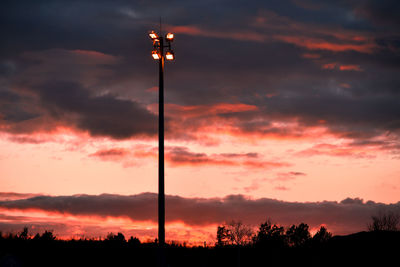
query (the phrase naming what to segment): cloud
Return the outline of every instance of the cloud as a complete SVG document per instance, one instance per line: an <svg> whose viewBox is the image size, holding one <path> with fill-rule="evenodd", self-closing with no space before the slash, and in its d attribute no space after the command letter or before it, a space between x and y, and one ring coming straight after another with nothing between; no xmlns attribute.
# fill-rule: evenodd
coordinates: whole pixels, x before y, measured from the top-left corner
<svg viewBox="0 0 400 267"><path fill-rule="evenodd" d="M42 195L42 194L24 193L6 192L0 192L0 201L10 201L22 199L26 199Z"/></svg>
<svg viewBox="0 0 400 267"><path fill-rule="evenodd" d="M290 166L290 164L285 162L269 161L263 160L258 153L251 152L247 153L230 153L210 154L194 152L183 146L168 147L168 145L165 149L165 158L168 164L173 167L188 166L194 167L212 165L221 166L240 167L264 169L278 168ZM144 158L157 158L157 147L136 145L128 149L122 147L104 148L88 155L89 157L96 158L106 161L122 162L125 167L131 167L135 165L134 163Z"/></svg>
<svg viewBox="0 0 400 267"><path fill-rule="evenodd" d="M299 176L305 176L306 174L302 172L289 172L290 175Z"/></svg>
<svg viewBox="0 0 400 267"><path fill-rule="evenodd" d="M282 181L280 182L287 181L296 179L300 176L306 176L306 174L302 172L288 172L286 173L278 173L276 179L275 177L274 181Z"/></svg>
<svg viewBox="0 0 400 267"><path fill-rule="evenodd" d="M342 65L338 68L342 71L362 71L361 67L358 65Z"/></svg>
<svg viewBox="0 0 400 267"><path fill-rule="evenodd" d="M25 134L21 134L19 135L12 135L7 139L10 140L12 142L14 142L22 144L39 144L47 142L56 141L57 141L55 138L50 135L35 135Z"/></svg>
<svg viewBox="0 0 400 267"><path fill-rule="evenodd" d="M208 29L204 30L199 27L195 26L168 26L168 28L171 32L175 32L178 34L185 34L199 36L218 38L227 39L231 39L241 41L250 41L263 42L267 39L264 35L253 32L237 32L217 31Z"/></svg>
<svg viewBox="0 0 400 267"><path fill-rule="evenodd" d="M250 152L248 153L221 153L220 156L228 158L258 158L259 156L259 154L258 153Z"/></svg>
<svg viewBox="0 0 400 267"><path fill-rule="evenodd" d="M285 162L267 161L262 160L258 158L258 154L254 153L234 154L225 154L227 153L207 155L206 153L199 153L191 152L188 148L184 147L170 147L172 148L167 148L166 159L172 166L183 166L187 165L191 166L204 165L210 165L235 166L239 167L242 166L250 168L257 168L266 169L284 167L290 166L290 164Z"/></svg>
<svg viewBox="0 0 400 267"><path fill-rule="evenodd" d="M340 157L344 157L365 158L373 158L376 156L368 152L371 150L363 149L358 149L353 146L354 147L344 145L340 146L341 145L325 144L317 144L310 148L297 152L296 151L296 155L303 156L309 156L324 155Z"/></svg>
<svg viewBox="0 0 400 267"><path fill-rule="evenodd" d="M218 116L222 116L230 114L243 113L248 112L255 111L259 108L257 106L240 103L218 103L210 105L199 105L185 106L173 104L166 104L166 110L174 114L178 114L185 117L183 118L203 117Z"/></svg>
<svg viewBox="0 0 400 267"><path fill-rule="evenodd" d="M399 34L396 17L398 6L394 1L308 1L302 4L298 1L284 1L280 2L256 1L244 4L234 0L228 9L223 2L214 3L216 9L210 9L206 1L196 5L183 1L166 4L160 1L129 3L117 0L111 4L104 1L97 5L88 2L70 3L66 1L34 3L30 1L22 1L30 12L21 12L20 5L9 1L3 5L3 20L2 35L7 42L0 45L0 73L2 80L0 91L0 130L14 133L53 132L60 127L70 127L77 131L85 131L94 136L104 136L116 139L155 137L156 112L147 110L156 102L154 91L157 84L154 65L149 54L144 53L152 45L143 33L154 27L154 5L169 14L168 27L176 33L177 38L173 45L179 59L168 65L168 80L166 84L167 138L183 141L202 142L209 145L218 143L217 135L229 134L237 137L260 138L309 138L315 128L350 140L369 139L387 134L399 136L398 90L400 83L398 68ZM65 93L60 100L54 97L55 88L64 88Z"/></svg>
<svg viewBox="0 0 400 267"><path fill-rule="evenodd" d="M337 64L338 63L327 63L323 65L322 68L325 69L335 69Z"/></svg>
<svg viewBox="0 0 400 267"><path fill-rule="evenodd" d="M90 135L111 137L117 139L122 139L134 136L153 136L156 132L156 116L138 103L133 101L120 99L113 95L109 94L98 96L91 95L89 91L77 83L59 82L54 81L36 86L35 90L38 95L40 103L42 107L42 114L34 120L25 120L18 122L4 121L8 126L7 131L20 133L39 132L44 130L51 131L61 127L71 128L81 131L88 131Z"/></svg>
<svg viewBox="0 0 400 267"><path fill-rule="evenodd" d="M335 63L327 63L322 65L322 69L332 70L336 69L342 71L362 71L362 68L358 65L342 65L338 63L334 62Z"/></svg>
<svg viewBox="0 0 400 267"><path fill-rule="evenodd" d="M138 103L133 101L119 99L112 95L91 96L88 91L76 84L70 83L52 83L45 84L37 88L39 92L41 103L48 108L52 115L70 122L79 129L88 131L93 136L109 136L118 139L126 138L137 135L154 135L156 131L156 116L148 111ZM73 118L68 118L68 114Z"/></svg>
<svg viewBox="0 0 400 267"><path fill-rule="evenodd" d="M26 104L31 100L30 97L22 96L15 92L9 89L5 88L0 88L0 130L8 130L8 123L18 123L33 119L34 119L39 115L35 112L32 112L27 108L31 105Z"/></svg>
<svg viewBox="0 0 400 267"><path fill-rule="evenodd" d="M167 154L167 159L171 164L176 166L185 165L204 165L208 164L219 165L234 165L234 162L228 160L220 159L214 159L208 156L207 154L203 153L198 153L190 152L187 148L183 147L174 147L168 150L170 151Z"/></svg>
<svg viewBox="0 0 400 267"><path fill-rule="evenodd" d="M367 1L363 1L359 6L355 6L354 12L358 15L369 19L375 23L379 25L390 26L396 25L400 25L400 20L398 16L398 12L400 12L400 5L397 1L387 0L380 1L376 0L369 0Z"/></svg>
<svg viewBox="0 0 400 267"><path fill-rule="evenodd" d="M291 190L287 187L283 186L278 186L274 187L274 189L282 191L286 191Z"/></svg>
<svg viewBox="0 0 400 267"><path fill-rule="evenodd" d="M274 185L274 189L281 191L286 191L290 190L290 187L288 186L291 182L296 180L302 177L307 175L306 173L294 171L290 171L292 172L278 172L275 177L271 178L263 178L262 180L270 183Z"/></svg>
<svg viewBox="0 0 400 267"><path fill-rule="evenodd" d="M119 160L125 157L130 153L129 150L122 148L114 148L110 149L105 149L97 151L96 152L89 155L89 157L95 157L99 158L103 160L113 160L111 161Z"/></svg>
<svg viewBox="0 0 400 267"><path fill-rule="evenodd" d="M308 59L319 59L321 56L322 55L309 53L305 53L301 55L303 56L301 57Z"/></svg>
<svg viewBox="0 0 400 267"><path fill-rule="evenodd" d="M303 47L309 50L326 50L334 52L356 51L362 53L371 53L376 48L376 44L348 44L350 43L345 44L335 43L329 42L323 39L315 38L300 37L290 36L276 36L275 38L282 41L299 46Z"/></svg>
<svg viewBox="0 0 400 267"><path fill-rule="evenodd" d="M231 29L217 30L215 28L204 29L194 25L176 26L169 25L168 29L179 34L183 34L243 41L266 42L282 42L295 45L310 50L325 50L333 52L340 52L353 51L361 53L372 53L378 47L374 40L361 31L345 30L338 27L329 27L328 31L326 25L323 27L318 25L303 22L281 15L269 10L263 10L254 18L249 19L252 29L240 27L232 31ZM263 30L262 34L259 29Z"/></svg>
<svg viewBox="0 0 400 267"><path fill-rule="evenodd" d="M156 132L156 115L146 109L142 104L137 101L121 97L107 89L110 79L114 79L115 72L113 68L117 68L121 62L119 57L93 50L76 49L72 50L60 49L47 49L49 50L23 52L19 57L18 69L15 75L19 78L13 80L12 87L0 90L4 104L0 110L0 129L9 133L24 134L43 132L56 132L58 127L69 128L73 130L87 132L93 136L103 136L118 139L124 139L136 136L153 136Z"/></svg>
<svg viewBox="0 0 400 267"><path fill-rule="evenodd" d="M367 224L370 220L370 216L377 214L381 209L400 213L400 203L390 204L375 203L371 201L365 202L359 198L354 199L348 198L340 202L330 201L301 203L297 202L288 202L265 198L255 199L250 199L240 195L230 195L223 198L187 198L176 196L166 196L166 217L167 223L180 222L192 227L219 224L231 219L239 219L248 224L257 225L269 218L278 223L285 225L302 222L308 223L312 228L323 224L336 234L350 233L365 230ZM127 218L133 221L146 221L157 222L157 194L149 193L127 196L105 194L99 195L51 196L42 196L25 199L5 201L0 202L1 210L15 210L30 211L37 210L75 216L119 217ZM279 190L286 190L283 186Z"/></svg>

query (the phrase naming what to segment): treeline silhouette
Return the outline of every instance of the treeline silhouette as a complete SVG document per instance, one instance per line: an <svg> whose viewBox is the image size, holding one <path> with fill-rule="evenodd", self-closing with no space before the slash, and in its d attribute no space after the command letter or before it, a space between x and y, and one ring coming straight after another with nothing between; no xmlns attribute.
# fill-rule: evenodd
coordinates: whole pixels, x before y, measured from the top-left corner
<svg viewBox="0 0 400 267"><path fill-rule="evenodd" d="M286 228L267 220L258 227L256 231L239 221L232 221L217 227L216 242L214 246L201 246L189 247L182 243L173 242L166 245L167 266L192 266L196 267L211 266L359 266L395 266L399 264L400 232L396 227L388 230L381 225L393 224L393 218L382 220L382 216L373 218L373 222L368 226L370 231L357 233L345 236L334 236L323 226L312 236L306 223L290 226ZM143 243L136 237L127 238L121 233L115 234L111 233L104 239L90 239L86 238L66 240L57 239L53 232L47 230L41 234L30 236L27 227L17 234L0 234L0 266L152 266L157 266L158 248L157 240Z"/></svg>
<svg viewBox="0 0 400 267"><path fill-rule="evenodd" d="M276 249L280 249L290 247L299 247L309 245L318 245L327 242L333 235L323 226L321 226L317 233L312 238L309 231L309 227L306 223L301 223L298 225L293 225L286 229L282 226L276 224L272 225L271 221L267 220L266 222L261 224L256 234L254 233L251 227L245 225L241 222L232 221L217 228L217 239L216 246L245 246L264 247Z"/></svg>

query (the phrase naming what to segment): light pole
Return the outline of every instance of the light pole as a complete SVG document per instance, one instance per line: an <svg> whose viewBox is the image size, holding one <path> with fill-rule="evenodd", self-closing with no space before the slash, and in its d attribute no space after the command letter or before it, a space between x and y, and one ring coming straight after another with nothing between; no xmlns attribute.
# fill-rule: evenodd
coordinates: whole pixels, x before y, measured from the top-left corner
<svg viewBox="0 0 400 267"><path fill-rule="evenodd" d="M165 59L170 60L174 60L174 54L171 48L171 44L174 38L174 34L168 32L164 38L161 34L159 35L152 30L149 35L153 42L153 47L152 54L152 58L159 61L159 136L159 144L158 163L159 167L158 172L158 191L159 189L158 198L158 235L159 247L163 250L165 243L165 208L164 177L165 173L164 162L164 65Z"/></svg>

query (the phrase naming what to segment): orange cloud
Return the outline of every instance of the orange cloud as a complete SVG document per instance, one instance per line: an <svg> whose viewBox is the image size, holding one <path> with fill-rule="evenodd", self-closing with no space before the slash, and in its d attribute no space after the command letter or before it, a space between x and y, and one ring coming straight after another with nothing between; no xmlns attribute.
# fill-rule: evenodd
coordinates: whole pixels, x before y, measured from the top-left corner
<svg viewBox="0 0 400 267"><path fill-rule="evenodd" d="M334 52L354 51L362 53L372 53L376 46L375 44L371 43L354 44L346 43L339 43L329 42L323 39L310 37L292 36L277 35L273 37L277 40L279 40L299 46L303 47L310 50L326 50Z"/></svg>
<svg viewBox="0 0 400 267"><path fill-rule="evenodd" d="M338 27L308 23L304 23L285 16L282 16L272 11L264 10L257 17L253 19L253 26L260 28L265 30L272 40L276 40L289 43L311 50L326 50L336 52L351 51L355 51L363 53L372 53L377 47L373 38L364 32L345 29Z"/></svg>
<svg viewBox="0 0 400 267"><path fill-rule="evenodd" d="M192 25L186 26L175 26L169 25L168 29L176 33L199 36L238 40L261 42L280 41L292 44L311 50L326 50L334 52L354 51L362 53L372 53L377 47L372 38L363 35L362 33L354 31L334 28L328 30L319 26L298 22L270 11L264 11L263 14L255 18L253 23L256 27L265 29L268 32L262 33L246 30L240 31L240 29L235 32L223 31L218 31L214 29L203 29L197 26ZM312 58L317 58L314 54ZM329 40L333 38L337 40ZM309 53L306 57L311 55Z"/></svg>
<svg viewBox="0 0 400 267"><path fill-rule="evenodd" d="M362 71L362 68L358 65L342 65L338 63L334 62L335 63L330 63L324 64L322 65L322 69L327 69L329 70L338 69L341 71ZM350 88L345 86L349 86L347 85L346 85L342 87ZM343 85L345 84L340 84Z"/></svg>
<svg viewBox="0 0 400 267"><path fill-rule="evenodd" d="M205 105L185 106L174 104L166 104L165 107L166 111L175 114L183 115L185 117L193 117L208 116L221 114L232 113L237 113L241 112L254 111L258 110L257 106L240 103L219 103L217 104L209 105Z"/></svg>
<svg viewBox="0 0 400 267"><path fill-rule="evenodd" d="M319 144L307 149L306 149L296 153L296 155L303 156L310 156L323 155L341 157L345 157L366 158L372 158L376 157L369 152L372 152L360 147L350 146L346 144L341 145L327 144Z"/></svg>
<svg viewBox="0 0 400 267"><path fill-rule="evenodd" d="M361 67L358 65L342 65L338 68L342 71L362 71Z"/></svg>
<svg viewBox="0 0 400 267"><path fill-rule="evenodd" d="M252 142L257 139L311 139L316 136L329 135L329 131L325 125L313 126L307 126L301 125L298 118L294 118L282 120L281 118L275 119L262 114L258 106L239 103L219 103L212 105L204 105L186 106L171 104L166 104L166 113L168 117L166 129L166 138L174 140L196 140L205 144L218 144L221 136L228 135ZM150 105L149 110L156 110L156 105Z"/></svg>

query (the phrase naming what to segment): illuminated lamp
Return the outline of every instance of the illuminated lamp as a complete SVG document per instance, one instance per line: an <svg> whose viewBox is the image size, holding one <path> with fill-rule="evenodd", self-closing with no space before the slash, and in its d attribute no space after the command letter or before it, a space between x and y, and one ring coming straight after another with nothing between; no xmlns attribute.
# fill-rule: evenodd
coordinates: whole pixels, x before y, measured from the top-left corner
<svg viewBox="0 0 400 267"><path fill-rule="evenodd" d="M159 38L157 34L153 31L152 30L149 34L150 38L154 40Z"/></svg>
<svg viewBox="0 0 400 267"><path fill-rule="evenodd" d="M158 60L160 59L160 56L157 50L153 50L152 53L152 55L153 59Z"/></svg>
<svg viewBox="0 0 400 267"><path fill-rule="evenodd" d="M169 60L174 60L174 53L171 51L167 51L165 55L166 59Z"/></svg>
<svg viewBox="0 0 400 267"><path fill-rule="evenodd" d="M166 35L166 39L171 42L172 42L174 38L174 34L172 33L167 33Z"/></svg>

